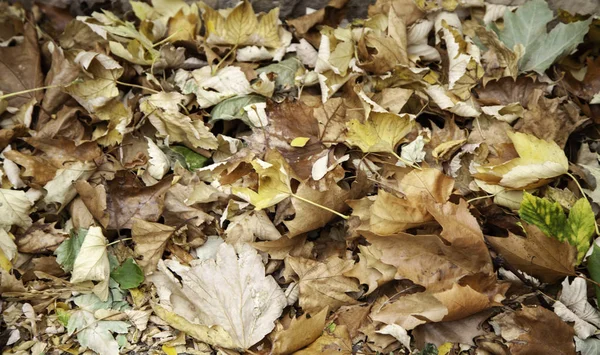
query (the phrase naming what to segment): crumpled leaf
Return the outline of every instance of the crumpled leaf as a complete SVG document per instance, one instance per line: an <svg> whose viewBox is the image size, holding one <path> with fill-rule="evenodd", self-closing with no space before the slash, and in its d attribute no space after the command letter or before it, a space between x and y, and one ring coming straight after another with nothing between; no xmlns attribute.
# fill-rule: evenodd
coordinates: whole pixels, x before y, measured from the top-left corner
<svg viewBox="0 0 600 355"><path fill-rule="evenodd" d="M116 82L123 73L124 69L117 61L106 55L94 52L88 52L82 51L75 57L74 62L87 72L88 76L83 78L81 82L76 82L66 87L65 91L75 98L79 103L91 113L95 112L100 108L119 95L119 91Z"/></svg>
<svg viewBox="0 0 600 355"><path fill-rule="evenodd" d="M586 281L582 278L576 277L571 284L566 277L562 284L562 291L558 301L553 304L555 313L560 317L567 322L574 322L574 330L577 336L582 339L586 339L595 333L600 324L600 312L587 301L587 288Z"/></svg>
<svg viewBox="0 0 600 355"><path fill-rule="evenodd" d="M216 149L218 146L216 137L210 132L201 119L193 119L181 113L180 114L178 105L184 100L184 96L175 92L170 93L163 92L151 95L145 100L140 105L141 110L149 116L149 120L161 136L168 137L171 142L182 142L191 147L198 147L206 149Z"/></svg>
<svg viewBox="0 0 600 355"><path fill-rule="evenodd" d="M280 202L292 194L289 176L283 165L279 159L274 159L269 162L256 159L252 161L252 166L259 176L258 189L258 193L249 188L233 187L232 192L250 202L258 210L272 206Z"/></svg>
<svg viewBox="0 0 600 355"><path fill-rule="evenodd" d="M0 229L0 250L8 260L12 260L16 256L17 252L17 246L12 236L3 229Z"/></svg>
<svg viewBox="0 0 600 355"><path fill-rule="evenodd" d="M265 276L264 266L258 253L247 244L242 245L238 256L232 246L222 242L217 253L216 260L209 259L191 267L184 266L175 261L160 262L159 266L160 272L148 278L156 285L161 302L160 304L191 323L209 326L215 325L222 328L231 336L232 344L215 344L213 340L208 340L215 345L247 349L259 341L275 327L274 323L287 303L283 292L271 276ZM173 273L181 279L180 283Z"/></svg>
<svg viewBox="0 0 600 355"><path fill-rule="evenodd" d="M304 347L314 342L322 334L328 312L326 306L323 310L308 317L308 313L296 318L292 319L289 325L286 329L279 325L275 331L272 342L273 342L272 354L289 354Z"/></svg>

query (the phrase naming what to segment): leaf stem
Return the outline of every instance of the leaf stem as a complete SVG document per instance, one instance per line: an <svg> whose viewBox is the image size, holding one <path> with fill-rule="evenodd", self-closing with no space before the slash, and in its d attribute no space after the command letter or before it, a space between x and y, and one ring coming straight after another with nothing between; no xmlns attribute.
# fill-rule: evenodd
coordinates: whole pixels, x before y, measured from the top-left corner
<svg viewBox="0 0 600 355"><path fill-rule="evenodd" d="M219 68L230 55L237 50L238 47L238 43L231 48L231 49L217 64L212 71L212 74L215 75Z"/></svg>
<svg viewBox="0 0 600 355"><path fill-rule="evenodd" d="M584 198L589 201L589 200L582 187L578 181L575 176L568 172L564 173L571 178L577 186L581 193L583 197ZM595 218L594 218L596 234L600 236L600 229L597 222Z"/></svg>
<svg viewBox="0 0 600 355"><path fill-rule="evenodd" d="M143 86L135 84L128 83L122 82L117 80L116 83L122 85L137 88L149 91L155 94L161 93L159 91Z"/></svg>
<svg viewBox="0 0 600 355"><path fill-rule="evenodd" d="M29 93L42 90L55 88L64 86L61 84L55 84L57 85L52 85L34 88L26 90L11 93L3 95L0 96L0 100Z"/></svg>
<svg viewBox="0 0 600 355"><path fill-rule="evenodd" d="M400 156L395 152L391 152L398 160L409 166L413 167L413 168L418 170L422 170L422 169L417 163L408 161Z"/></svg>
<svg viewBox="0 0 600 355"><path fill-rule="evenodd" d="M320 208L336 215L348 221L349 217L349 216L338 212L325 206L321 205L317 203L292 193L291 196L300 200L307 203Z"/></svg>
<svg viewBox="0 0 600 355"><path fill-rule="evenodd" d="M132 240L132 238L122 238L124 239L120 239L107 244L106 247L120 243L124 241Z"/></svg>

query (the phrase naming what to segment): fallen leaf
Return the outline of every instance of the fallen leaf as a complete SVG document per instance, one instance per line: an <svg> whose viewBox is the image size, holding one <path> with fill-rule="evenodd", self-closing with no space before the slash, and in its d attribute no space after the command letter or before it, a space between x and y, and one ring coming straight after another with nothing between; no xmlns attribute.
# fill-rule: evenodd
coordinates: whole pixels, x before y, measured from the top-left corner
<svg viewBox="0 0 600 355"><path fill-rule="evenodd" d="M300 306L307 312L317 312L325 306L333 311L346 304L357 304L356 300L347 294L349 292L354 292L358 291L358 283L353 279L342 275L353 267L353 262L350 260L344 260L337 257L331 257L322 262L304 258L292 257L287 257L286 261L298 276L300 291Z"/></svg>
<svg viewBox="0 0 600 355"><path fill-rule="evenodd" d="M566 354L575 354L575 349L573 341L574 333L572 327L563 322L552 312L540 307L529 307L527 306L518 311L500 314L492 319L499 329L501 335L506 341L511 354L555 353Z"/></svg>
<svg viewBox="0 0 600 355"><path fill-rule="evenodd" d="M106 301L108 298L108 284L110 271L107 250L107 242L100 227L91 227L88 231L73 264L73 270L70 282L74 283L86 281L99 281L98 285L94 287L94 292L101 300Z"/></svg>
<svg viewBox="0 0 600 355"><path fill-rule="evenodd" d="M308 313L296 318L293 318L287 328L276 329L272 338L273 346L271 350L273 354L289 354L306 346L312 343L321 336L325 323L328 312L328 308L324 308L324 309L308 318Z"/></svg>
<svg viewBox="0 0 600 355"><path fill-rule="evenodd" d="M209 326L217 325L226 331L231 337L232 344L215 343L216 339L208 341L215 345L233 347L239 349L247 349L259 341L275 327L274 323L287 303L283 292L272 277L264 275L264 267L258 253L247 244L243 245L238 256L232 246L222 243L215 260L210 259L192 267L186 267L175 261L159 262L159 272L148 278L156 285L163 307L171 308L174 313L184 312L179 316L193 324ZM174 273L180 278L181 282L175 277ZM181 296L172 299L176 294Z"/></svg>

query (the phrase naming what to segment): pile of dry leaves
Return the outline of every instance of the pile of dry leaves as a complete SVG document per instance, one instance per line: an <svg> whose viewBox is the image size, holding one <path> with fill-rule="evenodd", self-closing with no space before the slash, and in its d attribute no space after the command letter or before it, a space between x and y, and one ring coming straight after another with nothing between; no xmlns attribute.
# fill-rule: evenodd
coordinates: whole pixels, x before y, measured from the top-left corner
<svg viewBox="0 0 600 355"><path fill-rule="evenodd" d="M216 10L201 2L188 4L182 0L130 1L133 11L120 17L108 10L76 18L44 4L27 11L17 5L0 4L0 272L0 346L5 354L289 354L600 354L600 318L595 291L600 295L600 245L595 215L600 211L600 17L551 11L544 0L532 0L519 7L486 4L483 0L380 0L369 8L369 19L344 21L345 0L332 0L327 7L282 23L277 9L257 15L247 0L230 9Z"/></svg>

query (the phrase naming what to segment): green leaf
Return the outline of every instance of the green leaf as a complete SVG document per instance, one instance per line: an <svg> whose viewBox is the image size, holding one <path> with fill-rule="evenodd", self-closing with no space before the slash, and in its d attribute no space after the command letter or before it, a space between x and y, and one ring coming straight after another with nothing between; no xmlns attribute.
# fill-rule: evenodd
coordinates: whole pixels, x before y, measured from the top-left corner
<svg viewBox="0 0 600 355"><path fill-rule="evenodd" d="M519 62L519 72L535 71L541 74L558 58L571 52L583 41L583 37L588 31L592 19L566 24L560 23L550 33L546 33L546 26L554 17L545 0L533 0L525 3L514 12L506 12L504 19L504 27L503 31L496 30L500 39L509 49L514 50L517 44L523 45L525 52Z"/></svg>
<svg viewBox="0 0 600 355"><path fill-rule="evenodd" d="M211 118L209 123L219 120L229 120L240 119L246 123L248 119L247 113L243 108L251 104L265 102L265 98L258 95L245 95L243 96L239 96L227 99L221 102L214 107L211 112Z"/></svg>
<svg viewBox="0 0 600 355"><path fill-rule="evenodd" d="M86 235L87 235L87 230L81 228L77 234L71 233L70 238L63 241L55 251L54 253L57 257L57 263L67 272L72 272L75 260L80 250Z"/></svg>
<svg viewBox="0 0 600 355"><path fill-rule="evenodd" d="M134 262L133 258L128 258L122 265L117 268L111 273L111 277L118 282L122 289L129 289L137 287L144 281L144 275L140 267Z"/></svg>
<svg viewBox="0 0 600 355"><path fill-rule="evenodd" d="M521 219L530 224L537 226L547 236L555 238L562 242L566 240L570 244L576 247L578 251L578 264L582 261L585 254L589 248L590 241L595 232L595 217L590 204L586 198L579 199L573 206L567 218L562 208L558 202L551 203L548 199L536 197L529 193L525 192L519 211L519 215Z"/></svg>
<svg viewBox="0 0 600 355"><path fill-rule="evenodd" d="M530 55L525 54L526 60L522 59L519 64L521 72L534 71L543 74L547 68L551 66L555 60L574 51L578 45L582 42L585 35L588 31L591 23L591 17L589 20L576 22L567 24L561 23L554 28L549 34L539 39L530 49L526 48Z"/></svg>
<svg viewBox="0 0 600 355"><path fill-rule="evenodd" d="M567 238L566 228L567 224L567 218L559 203L553 203L546 199L536 197L526 191L524 194L519 211L519 215L521 219L530 224L537 226L545 235L554 237L562 242Z"/></svg>
<svg viewBox="0 0 600 355"><path fill-rule="evenodd" d="M578 249L578 261L581 261L589 248L590 242L595 232L595 217L590 204L586 198L581 198L574 204L569 213L568 219L568 223L571 233L568 241Z"/></svg>
<svg viewBox="0 0 600 355"><path fill-rule="evenodd" d="M591 279L599 283L600 283L600 247L595 242L593 245L593 251L587 260L587 268L590 274ZM594 285L596 292L596 297L600 305L600 287Z"/></svg>
<svg viewBox="0 0 600 355"><path fill-rule="evenodd" d="M438 355L438 351L437 347L433 344L431 343L427 343L423 349L417 354L420 355Z"/></svg>
<svg viewBox="0 0 600 355"><path fill-rule="evenodd" d="M70 318L70 316L69 312L66 311L61 308L56 308L56 313L58 321L64 326L67 326Z"/></svg>
<svg viewBox="0 0 600 355"><path fill-rule="evenodd" d="M276 73L275 83L278 90L286 90L295 87L295 79L299 70L302 66L301 62L295 57L291 57L280 62L276 63L260 68L256 69L257 74L264 73Z"/></svg>
<svg viewBox="0 0 600 355"><path fill-rule="evenodd" d="M182 146L172 146L170 149L182 156L186 166L188 170L193 171L197 169L201 168L205 165L208 160L208 158L201 155L186 147Z"/></svg>

